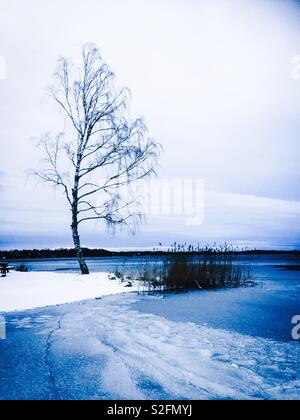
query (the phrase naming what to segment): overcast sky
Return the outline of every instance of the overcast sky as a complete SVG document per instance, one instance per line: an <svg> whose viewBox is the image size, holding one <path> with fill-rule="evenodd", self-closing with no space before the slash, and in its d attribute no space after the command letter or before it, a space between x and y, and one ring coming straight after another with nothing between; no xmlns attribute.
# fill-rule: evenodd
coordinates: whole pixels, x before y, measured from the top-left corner
<svg viewBox="0 0 300 420"><path fill-rule="evenodd" d="M46 131L59 132L64 129L64 122L54 106L45 96L46 88L50 85L58 56L78 57L82 45L87 42L98 44L104 58L116 74L119 86L126 85L132 90L132 116L144 116L151 134L165 147L158 176L164 179L203 179L205 183L205 205L204 224L188 227L185 215L149 215L147 225L140 228L135 237L129 237L124 233L114 238L109 236L102 225L88 225L82 230L83 245L102 247L152 247L161 242L167 247L172 241L213 242L231 242L259 247L300 247L300 81L295 66L300 55L300 6L296 1L282 0L78 0L0 0L0 134L1 144L0 167L0 247L17 247L72 246L69 216L61 194L48 187L27 179L25 170L39 165L40 155L30 138Z"/></svg>

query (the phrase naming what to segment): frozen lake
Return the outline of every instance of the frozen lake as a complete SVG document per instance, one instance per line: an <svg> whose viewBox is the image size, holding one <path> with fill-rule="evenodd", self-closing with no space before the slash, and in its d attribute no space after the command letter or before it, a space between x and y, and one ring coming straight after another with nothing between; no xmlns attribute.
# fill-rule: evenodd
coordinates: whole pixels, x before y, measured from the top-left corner
<svg viewBox="0 0 300 420"><path fill-rule="evenodd" d="M87 258L86 260L91 271L98 272L109 272L124 268L127 269L133 269L143 264L156 264L162 261L162 257L158 256L140 257L118 257ZM31 260L11 260L11 264L16 264L25 263L29 266L31 271L49 271L53 272L57 271L78 272L78 261L74 258L67 258L65 259L43 259L39 260L35 259ZM300 256L291 254L273 254L267 255L259 254L254 256L244 255L240 256L241 261L251 261L255 267L263 266L284 265L300 265Z"/></svg>
<svg viewBox="0 0 300 420"><path fill-rule="evenodd" d="M253 278L256 283L256 287L213 291L191 292L187 294L176 294L166 295L161 299L155 297L141 296L134 306L137 310L151 314L161 316L172 321L180 321L197 323L249 335L284 341L289 341L291 337L291 320L294 315L300 314L300 257L293 254L275 254L265 255L259 254L250 256L246 255L240 256L242 261L251 261L253 274ZM152 265L161 263L161 257L124 257L96 258L86 259L92 272L112 272L119 270L124 272L136 269L143 264ZM49 259L47 260L25 260L32 272L78 272L77 259ZM13 261L14 264L25 261Z"/></svg>
<svg viewBox="0 0 300 420"><path fill-rule="evenodd" d="M215 328L219 328L229 331L234 331L242 334L282 341L291 341L292 317L300 313L300 271L288 270L275 267L277 266L259 265L254 266L254 278L257 282L256 287L212 291L192 292L184 294L167 295L162 299L143 297L133 307L142 312L161 316L172 321L178 321L191 322Z"/></svg>
<svg viewBox="0 0 300 420"><path fill-rule="evenodd" d="M300 342L291 340L292 317L300 312L300 274L298 262L293 256L270 257L256 258L254 265L255 287L224 290L148 296L130 293L77 303L21 312L6 314L7 328L7 339L0 342L0 399L239 399L300 399ZM121 261L104 259L93 261L93 269L111 270ZM70 267L70 261L59 261L60 266ZM45 262L44 269L49 268L55 261ZM41 266L41 262L34 262L35 269ZM135 265L139 260L131 259L130 264Z"/></svg>

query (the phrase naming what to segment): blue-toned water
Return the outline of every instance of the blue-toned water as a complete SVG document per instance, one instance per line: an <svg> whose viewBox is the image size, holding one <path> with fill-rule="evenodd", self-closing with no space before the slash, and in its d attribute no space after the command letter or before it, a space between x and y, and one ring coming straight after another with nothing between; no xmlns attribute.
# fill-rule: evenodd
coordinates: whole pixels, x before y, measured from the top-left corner
<svg viewBox="0 0 300 420"><path fill-rule="evenodd" d="M158 256L139 257L141 256L121 257L117 256L115 257L87 258L86 260L91 272L113 272L119 269L122 270L133 270L140 267L142 265L146 265L150 266L162 263L162 257ZM68 258L64 259L12 260L9 262L15 266L24 262L30 269L30 271L57 272L77 272L79 271L77 259L73 258ZM239 256L239 261L249 261L254 266L269 266L292 265L300 265L300 256L292 254L270 254L268 255L258 254L256 255L243 255Z"/></svg>
<svg viewBox="0 0 300 420"><path fill-rule="evenodd" d="M162 262L161 257L102 257L100 258L87 258L86 261L91 272L114 272L119 269L126 270L133 270L137 268L142 264L158 264ZM37 272L35 271L50 272L79 272L78 261L74 258L58 259L11 260L9 264L16 266L19 264L25 264L29 267L30 271Z"/></svg>

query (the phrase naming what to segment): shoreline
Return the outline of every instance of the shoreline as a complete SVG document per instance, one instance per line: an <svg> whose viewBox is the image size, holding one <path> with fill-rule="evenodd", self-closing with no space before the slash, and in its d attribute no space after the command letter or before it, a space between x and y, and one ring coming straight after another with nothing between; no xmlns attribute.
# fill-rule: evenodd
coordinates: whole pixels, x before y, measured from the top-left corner
<svg viewBox="0 0 300 420"><path fill-rule="evenodd" d="M156 251L123 251L117 252L98 249L94 250L85 248L83 250L86 259L105 258L121 258L150 257L158 257L195 256L195 257L207 255L216 253L211 251L189 252L178 252ZM9 260L31 260L72 259L76 258L75 251L72 249L59 249L55 250L45 249L40 250L0 250L0 259L5 258ZM243 250L239 251L234 251L218 252L218 254L236 255L245 256L266 256L275 255L280 256L289 255L300 256L300 250Z"/></svg>

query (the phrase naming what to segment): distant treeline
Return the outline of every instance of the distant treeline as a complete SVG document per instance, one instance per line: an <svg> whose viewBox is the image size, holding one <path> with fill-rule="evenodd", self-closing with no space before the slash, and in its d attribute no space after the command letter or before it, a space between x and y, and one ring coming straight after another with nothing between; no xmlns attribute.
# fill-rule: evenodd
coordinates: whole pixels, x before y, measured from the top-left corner
<svg viewBox="0 0 300 420"><path fill-rule="evenodd" d="M74 249L54 249L56 250L48 249L41 249L43 250L36 249L31 250L16 250L0 251L0 258L14 259L18 260L31 259L45 259L68 258L76 258L76 253ZM83 249L85 256L90 258L95 257L102 257L111 256L111 252L105 250L99 249L89 249L85 248L87 249Z"/></svg>
<svg viewBox="0 0 300 420"><path fill-rule="evenodd" d="M161 256L178 254L195 255L204 255L212 253L219 253L253 255L289 254L298 255L300 256L300 251L295 250L291 251L265 250L232 250L228 249L219 251L208 249L192 251L184 250L186 251L170 250L164 251L160 250L146 251L131 251L113 252L101 249L94 249L84 248L83 253L86 258L115 257L151 256ZM57 249L53 250L49 249L35 249L31 250L6 250L0 251L0 258L3 258L16 260L39 259L73 258L76 258L76 254L74 249Z"/></svg>

